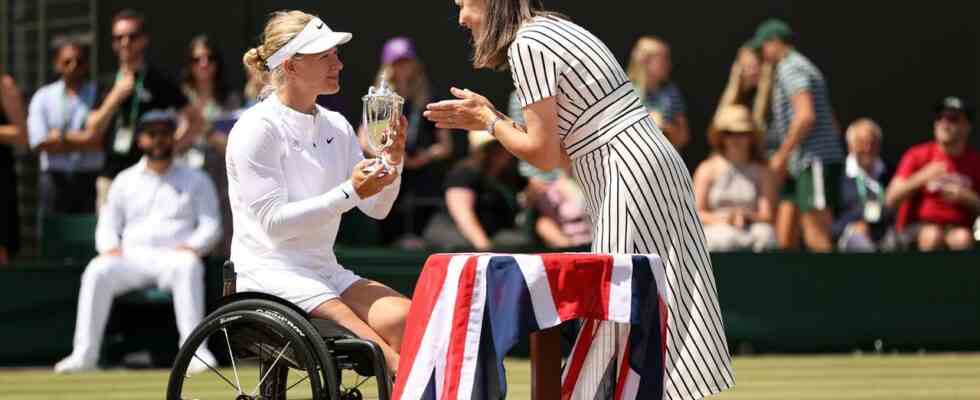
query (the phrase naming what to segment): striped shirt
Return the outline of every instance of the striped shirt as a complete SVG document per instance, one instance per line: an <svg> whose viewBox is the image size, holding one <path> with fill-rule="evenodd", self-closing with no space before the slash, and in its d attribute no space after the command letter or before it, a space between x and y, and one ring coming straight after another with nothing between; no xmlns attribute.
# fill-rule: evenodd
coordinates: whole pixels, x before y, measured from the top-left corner
<svg viewBox="0 0 980 400"><path fill-rule="evenodd" d="M665 122L672 123L677 115L686 113L686 105L683 97L679 89L674 82L669 82L655 92L647 92L646 97L643 102L648 111L655 111L663 116Z"/></svg>
<svg viewBox="0 0 980 400"><path fill-rule="evenodd" d="M509 63L522 108L547 98L555 97L557 101L559 133L568 155L574 160L602 146L630 126L648 117L627 76L607 46L585 29L568 21L553 17L535 17L521 27L508 52Z"/></svg>
<svg viewBox="0 0 980 400"><path fill-rule="evenodd" d="M803 92L809 92L812 98L816 119L811 130L791 156L789 167L791 173L796 174L816 159L825 164L835 164L843 162L845 156L840 140L840 135L833 122L834 116L826 83L823 75L812 62L796 51L792 51L776 66L776 79L773 90L772 113L773 120L766 140L768 149L775 150L785 140L794 114L792 104L793 96Z"/></svg>

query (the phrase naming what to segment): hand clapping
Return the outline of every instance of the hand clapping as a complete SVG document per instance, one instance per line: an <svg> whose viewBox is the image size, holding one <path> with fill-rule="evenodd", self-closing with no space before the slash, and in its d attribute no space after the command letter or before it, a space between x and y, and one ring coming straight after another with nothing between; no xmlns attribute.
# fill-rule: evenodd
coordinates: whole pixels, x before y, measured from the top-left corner
<svg viewBox="0 0 980 400"><path fill-rule="evenodd" d="M485 130L488 122L492 120L496 113L495 107L484 97L467 89L460 89L453 87L450 91L458 99L440 101L428 105L423 115L431 121L436 123L437 128L472 130Z"/></svg>

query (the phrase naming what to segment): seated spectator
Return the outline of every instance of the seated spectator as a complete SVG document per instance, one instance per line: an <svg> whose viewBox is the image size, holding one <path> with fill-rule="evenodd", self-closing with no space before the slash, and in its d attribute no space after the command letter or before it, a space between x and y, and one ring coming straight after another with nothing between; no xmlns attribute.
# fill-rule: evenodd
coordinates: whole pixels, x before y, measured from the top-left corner
<svg viewBox="0 0 980 400"><path fill-rule="evenodd" d="M487 251L492 249L524 246L530 243L528 236L516 226L516 218L520 210L516 194L524 187L523 181L516 172L516 160L495 138L485 131L473 131L469 133L470 155L455 166L447 175L445 198L448 213L440 213L433 217L425 231L424 237L429 245L444 250L471 248L480 251Z"/></svg>
<svg viewBox="0 0 980 400"><path fill-rule="evenodd" d="M121 172L112 184L96 229L96 247L100 254L89 263L82 277L72 353L54 367L57 373L72 373L96 368L104 331L114 297L136 289L155 287L172 292L180 345L204 317L204 266L201 259L221 237L221 225L214 185L204 172L172 163L177 119L173 113L155 110L143 114L138 127L138 146L145 154L141 161ZM205 363L214 365L214 356L202 345L191 367L191 373L206 370Z"/></svg>
<svg viewBox="0 0 980 400"><path fill-rule="evenodd" d="M968 140L974 117L973 111L961 98L947 97L935 107L934 134L935 140L912 147L903 156L895 175L886 192L886 206L899 208L895 228L911 243L915 243L920 251L953 250L964 250L974 248L974 238L970 229L980 211L980 198L978 192L980 185L980 153L968 147Z"/></svg>
<svg viewBox="0 0 980 400"><path fill-rule="evenodd" d="M23 146L27 141L25 114L22 96L13 78L0 72L0 266L7 265L16 254L19 249L20 241L17 184L15 169L14 149L19 146Z"/></svg>
<svg viewBox="0 0 980 400"><path fill-rule="evenodd" d="M709 141L715 152L696 169L693 182L697 209L705 230L709 251L736 251L749 250L758 252L776 248L775 234L771 224L773 215L772 207L776 196L773 178L763 163L760 144L761 131L755 126L748 108L740 105L730 105L720 110L709 129Z"/></svg>
<svg viewBox="0 0 980 400"><path fill-rule="evenodd" d="M840 251L871 252L878 250L878 243L884 236L891 223L891 211L884 206L884 188L890 178L886 166L879 156L882 137L882 131L879 125L871 119L863 118L851 123L846 132L848 153L845 163L845 175L841 180L839 208L835 212L836 217L831 229Z"/></svg>
<svg viewBox="0 0 980 400"><path fill-rule="evenodd" d="M95 100L95 84L88 80L88 50L78 42L68 41L60 45L55 54L54 69L62 76L58 81L41 87L34 95L29 105L28 120L29 144L33 149L40 150L39 204L38 215L40 220L50 214L91 214L95 212L96 200L95 183L105 159L101 135L86 133L84 126L86 117Z"/></svg>
<svg viewBox="0 0 980 400"><path fill-rule="evenodd" d="M536 217L533 222L534 232L539 239L549 248L567 248L587 246L592 240L592 227L591 220L588 214L585 196L577 182L565 171L560 171L556 174L534 174L528 177L528 192L529 207L533 207L536 212Z"/></svg>
<svg viewBox="0 0 980 400"><path fill-rule="evenodd" d="M758 53L747 46L740 48L737 53L736 59L731 68L729 79L718 106L716 114L722 109L730 105L743 105L751 110L754 123L761 131L765 132L767 126L766 119L769 105L772 82L772 64L763 64Z"/></svg>
<svg viewBox="0 0 980 400"><path fill-rule="evenodd" d="M670 78L672 69L671 60L671 51L669 45L661 39L653 36L646 36L639 39L633 47L628 72L629 77L636 88L644 105L657 125L676 149L680 150L686 147L690 140L685 101L678 87Z"/></svg>

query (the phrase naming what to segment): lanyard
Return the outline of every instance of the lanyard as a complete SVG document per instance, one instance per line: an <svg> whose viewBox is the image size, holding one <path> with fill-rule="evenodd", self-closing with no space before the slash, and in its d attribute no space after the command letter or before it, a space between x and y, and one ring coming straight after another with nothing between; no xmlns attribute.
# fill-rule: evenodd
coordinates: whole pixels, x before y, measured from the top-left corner
<svg viewBox="0 0 980 400"><path fill-rule="evenodd" d="M880 189L877 189L866 184L864 173L858 174L855 178L859 197L862 203L867 202L868 196L867 191L870 189L875 194L876 198L880 198Z"/></svg>
<svg viewBox="0 0 980 400"><path fill-rule="evenodd" d="M128 126L135 129L135 125L138 117L140 104L140 93L144 86L145 72L139 72L137 76L133 91L131 95L131 105L129 123L122 126ZM116 80L118 80L120 75L117 74Z"/></svg>

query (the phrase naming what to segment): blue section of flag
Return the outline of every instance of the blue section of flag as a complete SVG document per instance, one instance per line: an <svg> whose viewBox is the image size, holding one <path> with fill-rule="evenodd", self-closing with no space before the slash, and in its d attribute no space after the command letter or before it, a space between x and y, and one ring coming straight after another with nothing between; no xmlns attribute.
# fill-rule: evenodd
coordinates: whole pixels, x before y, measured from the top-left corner
<svg viewBox="0 0 980 400"><path fill-rule="evenodd" d="M629 366L640 376L639 389L635 399L663 399L663 385L664 355L661 349L662 338L661 329L659 295L656 281L652 271L649 258L641 256L632 256L633 263L631 309L631 322L632 326L629 339L630 353Z"/></svg>
<svg viewBox="0 0 980 400"><path fill-rule="evenodd" d="M520 339L539 329L535 315L528 286L516 260L508 255L491 258L487 268L487 282L494 282L488 288L485 321L484 328L489 327L491 331L490 342L481 347L480 357L493 357L497 367L496 375L499 385L501 396L506 394L505 372L503 362L506 355ZM486 376L490 376L488 371L483 371Z"/></svg>

